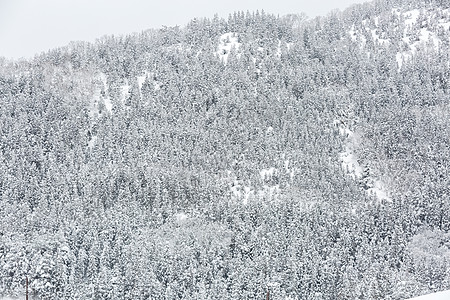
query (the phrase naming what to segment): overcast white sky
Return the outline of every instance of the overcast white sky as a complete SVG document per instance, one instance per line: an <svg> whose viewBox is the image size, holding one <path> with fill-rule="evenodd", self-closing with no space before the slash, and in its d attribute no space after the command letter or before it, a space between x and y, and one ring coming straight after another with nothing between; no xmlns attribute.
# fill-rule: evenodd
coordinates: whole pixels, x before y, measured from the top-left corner
<svg viewBox="0 0 450 300"><path fill-rule="evenodd" d="M344 9L354 3L361 3L367 0L224 0L220 1L206 0L165 0L161 1L147 0L0 0L0 56L11 58L30 57L37 53L78 40L91 41L106 34L123 34L142 31L151 28L159 28L163 25L170 26L179 25L183 26L194 17L213 17L216 12L222 17L227 17L229 13L236 11L252 11L264 9L267 13L282 14L305 12L310 17L325 15L334 8Z"/></svg>

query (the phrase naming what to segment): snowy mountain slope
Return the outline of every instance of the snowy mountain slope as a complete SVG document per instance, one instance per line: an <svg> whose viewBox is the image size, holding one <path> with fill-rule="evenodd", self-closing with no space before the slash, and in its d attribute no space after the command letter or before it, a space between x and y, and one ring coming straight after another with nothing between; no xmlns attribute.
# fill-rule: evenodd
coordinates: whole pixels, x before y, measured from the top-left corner
<svg viewBox="0 0 450 300"><path fill-rule="evenodd" d="M41 298L108 299L264 299L268 288L272 299L363 299L401 299L450 288L450 215L448 160L450 156L449 57L446 47L447 7L438 1L380 0L320 18L293 23L293 17L280 17L262 12L238 12L227 18L193 20L186 28L170 27L119 37L105 37L94 43L80 43L39 55L31 61L2 63L0 78L0 295L23 295L23 277L29 276L31 290ZM396 55L403 55L400 66Z"/></svg>
<svg viewBox="0 0 450 300"><path fill-rule="evenodd" d="M361 23L354 23L348 32L349 36L353 42L360 44L361 49L373 47L392 47L398 49L395 55L399 70L405 62L411 60L416 54L418 50L432 49L436 51L448 49L450 41L450 9L440 9L438 6L428 5L420 8L410 9L395 7L388 11L381 13L381 15L373 15L363 19ZM367 40L370 40L372 47L367 44Z"/></svg>
<svg viewBox="0 0 450 300"><path fill-rule="evenodd" d="M438 292L421 296L408 299L409 300L446 300L450 299L450 291L441 291L443 292Z"/></svg>
<svg viewBox="0 0 450 300"><path fill-rule="evenodd" d="M226 64L228 59L228 57L233 48L236 53L239 49L241 44L238 41L237 33L229 32L230 33L225 33L220 36L219 40L219 44L217 52L218 57Z"/></svg>
<svg viewBox="0 0 450 300"><path fill-rule="evenodd" d="M340 120L335 120L334 125L339 131L340 135L345 137L346 142L344 151L339 154L339 158L342 162L342 168L344 172L362 185L364 190L371 196L373 195L379 201L387 201L391 202L392 200L389 196L384 183L380 180L375 178L370 174L370 170L367 166L364 168L359 164L359 159L355 153L355 148L357 148L360 141L352 130L350 130L344 122Z"/></svg>

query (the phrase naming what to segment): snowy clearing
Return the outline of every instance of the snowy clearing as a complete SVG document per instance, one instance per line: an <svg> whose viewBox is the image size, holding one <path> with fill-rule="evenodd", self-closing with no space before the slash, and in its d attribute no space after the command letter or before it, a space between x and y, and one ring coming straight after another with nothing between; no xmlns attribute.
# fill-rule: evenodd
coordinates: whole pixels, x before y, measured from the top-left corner
<svg viewBox="0 0 450 300"><path fill-rule="evenodd" d="M107 82L107 78L106 74L102 73L100 75L101 82L103 83L103 88L105 92L106 96L107 95L108 87ZM104 100L105 106L109 113L111 113L112 109L112 104L111 100L109 96L108 96L104 98ZM98 98L100 98L100 90L98 90ZM97 97L97 94L96 95Z"/></svg>
<svg viewBox="0 0 450 300"><path fill-rule="evenodd" d="M364 175L367 175L366 181L371 183L370 188L366 188L367 193L376 197L376 199L381 200L392 201L387 192L384 183L378 179L374 178L371 176L363 173L363 168L360 164L354 150L358 144L358 140L355 135L353 131L349 129L347 124L340 120L335 120L333 123L334 126L338 128L340 135L346 137L347 141L345 146L345 150L339 154L339 158L342 163L342 168L344 172L354 180L362 180Z"/></svg>
<svg viewBox="0 0 450 300"><path fill-rule="evenodd" d="M229 32L220 36L219 41L218 51L216 53L222 61L226 64L228 60L228 57L232 49L238 50L241 44L238 41L237 33Z"/></svg>
<svg viewBox="0 0 450 300"><path fill-rule="evenodd" d="M408 11L403 14L405 18L405 25L410 26L411 26L416 23L418 18L420 14L420 10L419 9L416 9Z"/></svg>
<svg viewBox="0 0 450 300"><path fill-rule="evenodd" d="M446 300L450 299L450 290L446 290L448 291L443 291L430 294L424 295L418 297L407 299L408 300Z"/></svg>

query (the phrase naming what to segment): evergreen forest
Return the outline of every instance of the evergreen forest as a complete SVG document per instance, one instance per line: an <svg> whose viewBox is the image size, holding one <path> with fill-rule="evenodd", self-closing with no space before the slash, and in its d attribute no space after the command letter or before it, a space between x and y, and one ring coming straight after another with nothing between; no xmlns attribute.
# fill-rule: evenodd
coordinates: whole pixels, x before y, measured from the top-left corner
<svg viewBox="0 0 450 300"><path fill-rule="evenodd" d="M277 16L265 11L236 12L227 18L192 19L186 26L165 27L122 36L104 36L93 43L76 41L25 60L0 59L0 297L23 297L27 278L30 299L304 299L311 300L358 299L404 299L450 288L450 2L443 0L376 0L311 19L299 14Z"/></svg>

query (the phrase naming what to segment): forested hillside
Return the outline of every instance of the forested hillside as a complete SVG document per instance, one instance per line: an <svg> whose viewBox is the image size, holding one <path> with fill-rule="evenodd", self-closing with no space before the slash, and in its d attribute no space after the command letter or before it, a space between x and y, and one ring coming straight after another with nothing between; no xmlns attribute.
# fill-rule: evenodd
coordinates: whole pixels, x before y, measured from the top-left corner
<svg viewBox="0 0 450 300"><path fill-rule="evenodd" d="M227 18L194 19L186 27L166 27L124 36L106 36L94 43L76 42L23 61L0 60L0 297L23 295L28 276L30 294L39 299L265 299L268 292L272 299L402 299L450 288L450 2L443 0L377 0L309 20L301 15L275 16L267 12L237 12Z"/></svg>

